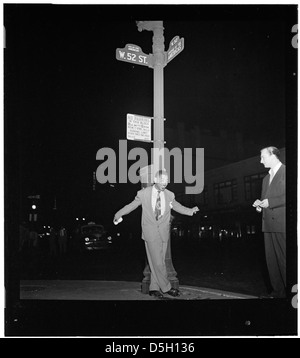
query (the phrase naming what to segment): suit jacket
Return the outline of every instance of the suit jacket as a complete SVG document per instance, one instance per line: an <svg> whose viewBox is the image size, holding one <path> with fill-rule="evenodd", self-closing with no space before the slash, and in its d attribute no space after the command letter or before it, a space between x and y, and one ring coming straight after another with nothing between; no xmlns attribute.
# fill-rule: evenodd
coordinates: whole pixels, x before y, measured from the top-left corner
<svg viewBox="0 0 300 358"><path fill-rule="evenodd" d="M148 241L161 240L165 242L169 240L170 226L170 221L171 209L173 209L179 213L192 216L193 214L193 210L182 205L176 201L174 193L166 189L164 190L165 198L165 211L160 219L156 220L152 207L152 186L140 190L133 201L118 211L115 216L118 218L124 215L128 214L142 204L142 215L141 219L142 233L142 239Z"/></svg>
<svg viewBox="0 0 300 358"><path fill-rule="evenodd" d="M263 209L262 226L262 232L286 232L286 201L285 186L286 188L285 179L286 168L283 163L272 180L271 184L269 184L270 174L264 177L262 185L262 196L261 200L268 199L269 207Z"/></svg>

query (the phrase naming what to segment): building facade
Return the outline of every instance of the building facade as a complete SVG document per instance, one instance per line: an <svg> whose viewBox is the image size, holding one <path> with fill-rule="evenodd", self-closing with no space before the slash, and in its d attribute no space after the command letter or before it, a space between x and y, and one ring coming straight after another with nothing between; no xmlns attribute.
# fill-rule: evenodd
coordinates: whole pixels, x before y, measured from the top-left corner
<svg viewBox="0 0 300 358"><path fill-rule="evenodd" d="M204 172L204 189L201 194L195 195L186 195L182 192L177 194L176 197L182 204L189 206L196 205L200 208L200 213L194 216L192 220L187 220L181 217L175 216L174 225L178 230L198 239L211 237L216 239L229 238L250 238L261 234L261 224L262 220L261 213L256 212L252 205L255 200L260 198L262 185L262 179L268 174L268 170L260 162L260 155L206 171ZM280 159L285 165L285 148L281 148L281 154Z"/></svg>

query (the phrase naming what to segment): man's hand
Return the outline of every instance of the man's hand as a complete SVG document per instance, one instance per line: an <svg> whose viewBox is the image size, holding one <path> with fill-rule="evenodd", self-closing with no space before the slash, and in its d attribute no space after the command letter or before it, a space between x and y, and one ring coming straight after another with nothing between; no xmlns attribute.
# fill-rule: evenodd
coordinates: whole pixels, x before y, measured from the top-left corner
<svg viewBox="0 0 300 358"><path fill-rule="evenodd" d="M197 213L196 212L200 211L198 210L200 209L196 206L192 208L193 212L193 215Z"/></svg>
<svg viewBox="0 0 300 358"><path fill-rule="evenodd" d="M261 201L257 199L252 205L254 207L262 206L261 205L262 201Z"/></svg>
<svg viewBox="0 0 300 358"><path fill-rule="evenodd" d="M123 219L124 218L115 216L113 222L115 225L116 225L123 221Z"/></svg>
<svg viewBox="0 0 300 358"><path fill-rule="evenodd" d="M269 205L268 199L265 199L261 201L260 200L256 200L252 205L254 207L255 207L258 212L261 212L262 210L262 208L266 208L270 206Z"/></svg>
<svg viewBox="0 0 300 358"><path fill-rule="evenodd" d="M269 206L269 204L268 199L265 199L261 201L260 206L260 207L264 208L268 208Z"/></svg>

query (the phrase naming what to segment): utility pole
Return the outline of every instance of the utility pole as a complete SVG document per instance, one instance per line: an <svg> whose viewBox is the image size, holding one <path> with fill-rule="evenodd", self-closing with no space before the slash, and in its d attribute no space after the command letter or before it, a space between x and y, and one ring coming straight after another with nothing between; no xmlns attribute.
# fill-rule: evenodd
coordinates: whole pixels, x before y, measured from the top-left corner
<svg viewBox="0 0 300 358"><path fill-rule="evenodd" d="M163 155L164 141L164 69L165 63L163 25L163 21L138 21L137 24L139 32L143 30L153 31L153 42L152 46L153 54L153 82L154 86L153 105L154 130L153 145L154 152L153 159L153 175L159 170L164 168L164 159ZM158 150L162 154L162 164L158 162L159 158L156 154Z"/></svg>
<svg viewBox="0 0 300 358"><path fill-rule="evenodd" d="M184 39L175 36L170 43L168 51L165 51L164 44L164 32L163 21L137 21L136 23L139 31L147 30L153 32L153 41L152 46L153 54L147 55L142 52L139 46L127 44L124 49L117 49L115 57L119 60L147 66L153 69L153 80L154 86L153 107L154 132L153 137L153 163L149 166L140 169L140 174L142 187L148 186L153 183L153 179L158 170L164 169L164 79L164 67L178 54L184 49ZM177 274L172 263L170 242L169 238L168 245L165 259L168 277L173 288L179 288L179 282L177 278ZM143 272L145 277L142 282L142 293L149 293L150 277L150 270L147 262Z"/></svg>

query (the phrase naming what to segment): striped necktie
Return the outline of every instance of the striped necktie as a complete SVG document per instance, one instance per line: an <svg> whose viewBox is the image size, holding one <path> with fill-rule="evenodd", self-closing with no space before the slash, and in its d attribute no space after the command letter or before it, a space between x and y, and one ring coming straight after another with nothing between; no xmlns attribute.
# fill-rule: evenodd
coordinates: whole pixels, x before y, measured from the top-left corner
<svg viewBox="0 0 300 358"><path fill-rule="evenodd" d="M161 216L161 204L160 191L158 191L156 203L155 208L155 217L157 221Z"/></svg>

